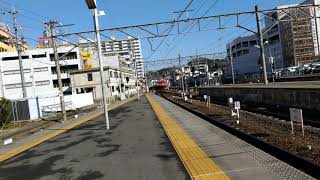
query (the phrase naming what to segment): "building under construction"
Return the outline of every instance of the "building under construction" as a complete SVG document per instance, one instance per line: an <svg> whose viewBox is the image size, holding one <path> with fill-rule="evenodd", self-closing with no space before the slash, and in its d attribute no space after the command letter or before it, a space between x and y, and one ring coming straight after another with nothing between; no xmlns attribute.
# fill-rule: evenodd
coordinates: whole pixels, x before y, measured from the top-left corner
<svg viewBox="0 0 320 180"><path fill-rule="evenodd" d="M283 52L284 62L284 67L296 66L296 65L313 63L319 61L319 30L320 26L318 17L320 13L320 8L316 6L301 7L298 9L294 9L282 10L280 9L293 6L313 4L319 5L319 0L309 0L300 4L285 6L278 7L279 11L274 12L272 16L280 20L279 23L279 34L282 48ZM266 24L268 28L269 24Z"/></svg>
<svg viewBox="0 0 320 180"><path fill-rule="evenodd" d="M309 0L299 4L295 4L280 6L277 7L272 11L265 14L264 22L265 26L264 30L264 36L265 50L267 59L266 63L268 72L271 72L273 66L274 70L305 64L319 62L319 43L320 35L319 37L320 22L318 17L320 16L320 8L317 6L320 4L320 0ZM237 38L227 44L227 48L228 56L232 55L235 75L241 77L245 75L250 79L261 73L261 66L259 62L259 55L258 38L255 34ZM226 71L229 76L231 76L230 65L227 66Z"/></svg>

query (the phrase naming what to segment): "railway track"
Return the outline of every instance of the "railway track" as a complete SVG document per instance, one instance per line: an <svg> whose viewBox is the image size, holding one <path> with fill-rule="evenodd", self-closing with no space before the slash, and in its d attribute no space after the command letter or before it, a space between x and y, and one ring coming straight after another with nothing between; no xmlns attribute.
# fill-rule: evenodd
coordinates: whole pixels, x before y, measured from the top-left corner
<svg viewBox="0 0 320 180"><path fill-rule="evenodd" d="M263 105L257 105L243 104L242 102L241 106L241 110L257 114L264 116L271 117L275 119L281 120L290 121L290 118L289 109L278 107L274 107ZM304 124L307 125L312 126L310 127L320 128L320 123L319 116L320 118L320 113L307 111L308 110L304 110L303 113L304 120ZM215 104L223 106L228 107L227 100L224 102L215 99L210 101L214 104ZM192 97L192 99L203 101L204 101L203 97L201 97L198 95ZM170 92L170 94L177 96L181 96L181 94L176 92Z"/></svg>
<svg viewBox="0 0 320 180"><path fill-rule="evenodd" d="M161 94L162 97L184 109L200 117L209 122L226 131L255 146L260 149L261 149L277 158L310 175L318 179L320 178L320 171L319 173L320 166L312 161L298 154L293 153L286 149L266 141L265 141L258 137L240 130L240 129L233 127L203 112L198 108L195 109L191 108L185 103L179 102L182 101L175 98L173 98L177 100L173 100ZM179 95L178 93L173 95ZM274 135L278 136L275 133Z"/></svg>

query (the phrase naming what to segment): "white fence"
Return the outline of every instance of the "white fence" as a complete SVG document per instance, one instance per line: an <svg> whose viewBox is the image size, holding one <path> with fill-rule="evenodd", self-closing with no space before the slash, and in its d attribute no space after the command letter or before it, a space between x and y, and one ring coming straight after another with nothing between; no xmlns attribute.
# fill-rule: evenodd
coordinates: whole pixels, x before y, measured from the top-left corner
<svg viewBox="0 0 320 180"><path fill-rule="evenodd" d="M61 111L60 102L60 98L57 94L53 96L39 97L33 98L29 98L27 99L28 103L27 102L28 107L24 108L25 111L29 111L30 116L29 119L18 119L21 120L30 120L37 119L43 117L45 117L55 112ZM65 96L64 96L66 108L67 111L71 110L75 110L79 108L89 106L94 104L93 98L93 94L91 93L85 93L81 94L76 94Z"/></svg>
<svg viewBox="0 0 320 180"><path fill-rule="evenodd" d="M65 96L64 97L66 108L66 110L74 110L83 107L91 105L93 105L93 97L92 93L85 93L81 94L76 94ZM51 97L39 98L39 103L42 111L49 112L54 112L61 111L60 102L60 97L58 96L53 96L55 97Z"/></svg>

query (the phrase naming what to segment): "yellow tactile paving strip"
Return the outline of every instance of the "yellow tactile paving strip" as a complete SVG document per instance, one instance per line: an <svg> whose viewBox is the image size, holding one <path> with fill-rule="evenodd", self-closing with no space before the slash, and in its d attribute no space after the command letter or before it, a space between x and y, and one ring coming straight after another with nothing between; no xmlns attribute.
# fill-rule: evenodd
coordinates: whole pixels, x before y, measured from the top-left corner
<svg viewBox="0 0 320 180"><path fill-rule="evenodd" d="M210 180L221 179L228 180L230 179L207 155L184 131L175 121L150 95L146 95L147 98L165 131L176 151L181 160L189 174L192 180Z"/></svg>

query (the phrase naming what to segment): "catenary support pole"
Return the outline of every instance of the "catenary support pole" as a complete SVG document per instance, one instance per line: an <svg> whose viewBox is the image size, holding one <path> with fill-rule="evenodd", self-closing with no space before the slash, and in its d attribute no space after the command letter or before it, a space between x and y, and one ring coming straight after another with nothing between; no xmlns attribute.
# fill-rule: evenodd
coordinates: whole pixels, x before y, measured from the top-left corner
<svg viewBox="0 0 320 180"><path fill-rule="evenodd" d="M231 44L229 44L229 54L231 67L232 79L232 83L235 84L234 68L233 63L233 57Z"/></svg>
<svg viewBox="0 0 320 180"><path fill-rule="evenodd" d="M260 63L262 63L263 79L264 84L267 85L268 83L267 73L266 68L265 55L264 48L264 44L262 28L260 15L258 6L256 4L255 9L256 13L256 17L258 32L259 43L260 57Z"/></svg>
<svg viewBox="0 0 320 180"><path fill-rule="evenodd" d="M183 69L181 65L181 56L179 52L179 58L178 56L179 62L179 67L181 71L181 82L183 93L183 100L184 98L185 93L184 84L184 78Z"/></svg>
<svg viewBox="0 0 320 180"><path fill-rule="evenodd" d="M131 49L132 57L133 60L134 58L134 65L135 71L134 69L135 73L135 81L137 94L137 98L139 101L140 97L140 93L139 95L140 87L138 83L138 78L137 67L137 63L134 53L133 49Z"/></svg>

